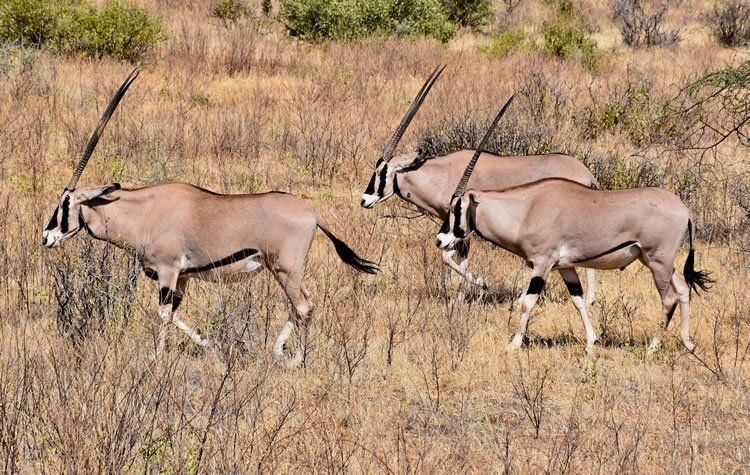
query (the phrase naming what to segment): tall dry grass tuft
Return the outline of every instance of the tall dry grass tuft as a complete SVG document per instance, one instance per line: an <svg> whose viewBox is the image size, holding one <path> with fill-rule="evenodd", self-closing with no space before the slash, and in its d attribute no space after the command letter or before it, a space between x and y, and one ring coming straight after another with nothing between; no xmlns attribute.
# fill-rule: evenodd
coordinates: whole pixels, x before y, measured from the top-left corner
<svg viewBox="0 0 750 475"><path fill-rule="evenodd" d="M699 31L696 15L673 48L625 49L606 7L585 0L587 27L605 55L599 68L589 69L576 58L555 59L523 48L493 60L479 52L486 36L465 33L445 47L429 40L376 39L312 47L287 38L271 19L249 14L228 29L212 18L204 1L149 0L142 3L163 17L170 35L123 100L81 180L81 186L118 181L138 186L169 180L188 181L219 192L287 191L306 198L336 233L362 255L379 262L382 272L375 278L359 276L342 264L325 238L314 242L305 275L315 303L306 368L288 372L270 359L271 344L292 310L273 276L264 272L245 283L191 283L180 316L217 344L202 351L171 330L165 355L154 360L159 324L155 283L142 277L131 254L81 234L57 249L43 250L38 241L103 106L130 67L106 60L63 59L16 45L0 46L0 462L4 471L167 472L327 471L422 472L723 472L744 470L748 463L750 301L745 297L748 274L748 175L745 146L733 135L707 152L676 146L678 134L696 123L670 112L680 88L712 70L739 65L740 58ZM499 153L569 152L584 160L606 188L659 185L678 193L691 208L699 239L697 260L718 280L712 292L693 295L691 334L699 349L688 353L675 337L679 313L656 355L646 356L646 345L659 324L661 308L649 271L637 263L622 272L599 272L592 318L600 340L593 358L583 357L583 326L559 279L553 276L532 317L527 345L515 356L504 351L520 310L515 301L529 283L522 261L477 239L472 242L469 269L490 283L485 292L469 288L446 270L432 241L439 225L395 197L371 211L357 206L378 155L427 73L441 62L449 65L407 132L399 152L430 146L433 154L475 145L487 121L513 91L519 94L491 144ZM560 9L548 1L528 0L500 4L502 25L525 26L527 36L541 43L542 25ZM712 5L698 1L697 10L708 11Z"/></svg>

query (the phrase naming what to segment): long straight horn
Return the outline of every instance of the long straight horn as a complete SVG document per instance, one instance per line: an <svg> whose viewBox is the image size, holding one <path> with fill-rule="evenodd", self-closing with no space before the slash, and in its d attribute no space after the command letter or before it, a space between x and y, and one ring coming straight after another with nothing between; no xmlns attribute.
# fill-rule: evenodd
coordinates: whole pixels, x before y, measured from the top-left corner
<svg viewBox="0 0 750 475"><path fill-rule="evenodd" d="M396 147L400 141L404 133L432 87L447 65L443 65L442 67L438 66L427 79L414 99L398 127L392 136L386 144L382 157L384 161L390 160Z"/></svg>
<svg viewBox="0 0 750 475"><path fill-rule="evenodd" d="M514 99L516 94L513 94L508 100L496 116L476 150L465 171L453 195L453 197L461 196L464 192L467 184L480 155L482 152L486 143L496 127L500 119L504 114Z"/></svg>
<svg viewBox="0 0 750 475"><path fill-rule="evenodd" d="M117 91L101 118L95 129L71 178L65 189L71 191L75 189L77 182L80 177L98 142L101 135L114 111L117 107L120 101L132 83L136 78L140 71L136 68L130 74Z"/></svg>

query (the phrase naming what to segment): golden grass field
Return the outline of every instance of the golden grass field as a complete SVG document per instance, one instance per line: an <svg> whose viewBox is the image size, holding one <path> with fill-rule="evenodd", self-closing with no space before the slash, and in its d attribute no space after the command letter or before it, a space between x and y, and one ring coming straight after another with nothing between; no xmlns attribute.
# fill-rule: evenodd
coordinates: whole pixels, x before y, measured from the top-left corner
<svg viewBox="0 0 750 475"><path fill-rule="evenodd" d="M249 19L228 30L209 17L203 1L147 0L143 4L163 17L170 37L154 53L115 114L78 186L117 182L138 186L167 181L186 181L223 193L286 191L307 199L338 236L363 256L381 263L378 276L362 276L341 263L326 238L314 240L305 279L316 304L306 368L289 370L273 362L270 348L289 311L284 293L266 271L245 284L192 283L182 308L182 318L219 342L214 348L199 351L172 327L166 353L153 360L159 324L156 286L142 275L127 252L90 239L84 232L53 251L41 247L41 234L99 116L132 65L27 52L31 59L11 59L0 83L0 458L4 472L126 472L613 473L744 473L750 466L750 311L748 242L742 212L731 191L747 168L748 149L730 139L698 162L697 153L669 154L637 147L619 132L584 138L582 124L588 111L615 96L630 81L648 82L655 97L672 98L684 83L709 70L745 62L749 50L721 48L699 20L712 1L691 1L683 40L675 47L632 50L623 45L603 3L587 0L578 3L596 28L594 36L608 59L595 73L574 59L561 60L523 51L492 60L478 52L489 36L464 31L446 46L430 40L374 39L360 43L313 46L289 39L275 22ZM700 165L697 186L687 201L699 230L697 267L711 271L716 283L711 292L692 297L692 334L697 352L687 352L676 337L677 315L659 352L647 357L646 344L657 328L661 306L648 269L637 263L622 272L599 272L597 297L590 314L600 339L593 357L585 357L583 327L559 277L552 277L530 321L527 344L515 354L505 350L519 319L516 299L529 283L522 261L475 239L469 268L490 281L490 291L479 294L462 284L442 264L434 240L439 224L428 218L408 219L415 212L395 197L372 211L358 205L379 153L426 76L439 63L449 64L401 143L399 151L411 151L427 131L467 119L488 121L512 92L522 91L504 121L542 134L552 148L576 155L616 156L625 164L645 159L670 161L678 177ZM502 21L536 32L547 14L542 0L527 0ZM57 302L63 289L74 289L63 312ZM684 248L675 265L681 270L686 254Z"/></svg>

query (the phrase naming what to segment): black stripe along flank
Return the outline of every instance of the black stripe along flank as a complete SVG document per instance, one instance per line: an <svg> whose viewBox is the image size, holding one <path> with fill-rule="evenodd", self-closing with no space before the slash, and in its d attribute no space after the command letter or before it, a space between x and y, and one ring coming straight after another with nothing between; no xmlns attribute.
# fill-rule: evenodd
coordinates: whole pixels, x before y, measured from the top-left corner
<svg viewBox="0 0 750 475"><path fill-rule="evenodd" d="M608 254L612 253L629 246L636 244L636 241L627 241L615 247L592 257L581 259L575 262L585 262L593 260L604 256Z"/></svg>
<svg viewBox="0 0 750 475"><path fill-rule="evenodd" d="M260 252L256 249L248 248L249 249L244 249L222 259L203 266L190 268L183 270L180 274L190 274L203 272L235 263Z"/></svg>

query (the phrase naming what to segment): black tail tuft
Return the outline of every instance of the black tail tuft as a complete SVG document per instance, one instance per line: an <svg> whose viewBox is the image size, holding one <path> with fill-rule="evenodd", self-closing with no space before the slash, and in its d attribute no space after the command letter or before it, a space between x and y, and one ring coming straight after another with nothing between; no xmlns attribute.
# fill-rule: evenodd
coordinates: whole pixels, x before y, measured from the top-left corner
<svg viewBox="0 0 750 475"><path fill-rule="evenodd" d="M708 291L714 282L710 277L710 273L706 271L694 270L694 250L691 248L684 265L683 274L687 283L690 287L690 288L698 293L699 288L704 291Z"/></svg>
<svg viewBox="0 0 750 475"><path fill-rule="evenodd" d="M371 274L377 273L379 269L377 264L359 257L349 246L339 239L324 227L319 225L320 228L332 242L334 245L337 253L344 262L360 272Z"/></svg>

